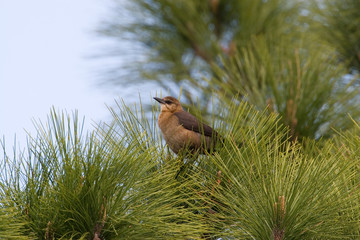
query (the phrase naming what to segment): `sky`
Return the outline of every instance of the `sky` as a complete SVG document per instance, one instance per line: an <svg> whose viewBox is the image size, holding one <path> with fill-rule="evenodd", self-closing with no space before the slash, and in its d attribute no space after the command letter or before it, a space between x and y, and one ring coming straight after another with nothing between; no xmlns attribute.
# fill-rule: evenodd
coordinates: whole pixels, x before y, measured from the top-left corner
<svg viewBox="0 0 360 240"><path fill-rule="evenodd" d="M147 86L128 88L124 90L100 86L98 77L100 68L107 64L107 61L95 60L91 58L100 49L109 43L95 34L96 28L110 11L110 0L30 0L0 0L0 138L5 140L7 150L14 145L15 134L17 146L26 147L26 131L32 135L36 132L33 124L33 120L45 122L52 106L59 110L65 110L70 113L78 109L80 118L85 116L86 126L89 130L94 123L108 119L110 115L106 105L111 105L115 99L131 95L138 97L138 93L145 90L147 98L151 94ZM152 89L153 95L158 90Z"/></svg>

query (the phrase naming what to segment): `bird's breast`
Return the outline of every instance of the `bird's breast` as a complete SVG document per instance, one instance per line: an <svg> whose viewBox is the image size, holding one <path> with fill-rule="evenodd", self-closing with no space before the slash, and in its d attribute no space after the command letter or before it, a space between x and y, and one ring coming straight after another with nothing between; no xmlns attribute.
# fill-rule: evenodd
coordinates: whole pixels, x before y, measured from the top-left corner
<svg viewBox="0 0 360 240"><path fill-rule="evenodd" d="M159 115L158 124L161 130L164 138L167 144L170 148L173 151L177 154L180 149L184 149L186 147L193 148L191 149L197 148L201 146L201 136L200 134L184 128L179 122L176 116L172 114L162 113Z"/></svg>

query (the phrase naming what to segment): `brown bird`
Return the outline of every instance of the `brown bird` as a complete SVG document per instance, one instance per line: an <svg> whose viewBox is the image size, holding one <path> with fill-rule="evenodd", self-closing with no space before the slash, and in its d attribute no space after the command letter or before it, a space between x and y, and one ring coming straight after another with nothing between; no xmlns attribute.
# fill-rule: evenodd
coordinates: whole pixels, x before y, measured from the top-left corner
<svg viewBox="0 0 360 240"><path fill-rule="evenodd" d="M185 149L191 153L200 153L204 155L205 151L210 152L214 149L216 142L220 137L218 133L209 126L199 121L196 117L185 111L183 109L180 103L176 98L169 96L162 98L153 97L155 100L161 104L161 112L158 119L158 124L165 140L167 144L173 152L177 154Z"/></svg>

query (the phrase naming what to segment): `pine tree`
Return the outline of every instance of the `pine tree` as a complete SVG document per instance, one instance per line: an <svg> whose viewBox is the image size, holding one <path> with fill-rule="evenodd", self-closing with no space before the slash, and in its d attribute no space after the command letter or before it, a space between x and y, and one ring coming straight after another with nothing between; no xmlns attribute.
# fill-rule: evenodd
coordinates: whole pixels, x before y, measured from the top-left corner
<svg viewBox="0 0 360 240"><path fill-rule="evenodd" d="M89 132L83 132L84 121L79 119L77 113L51 111L47 122L36 122L37 136L29 136L28 147L11 157L5 152L1 163L0 180L0 239L226 239L360 239L360 209L359 166L360 154L358 89L343 76L357 66L356 43L352 37L343 50L339 35L349 34L348 27L357 34L357 29L351 25L341 29L341 23L354 21L357 15L352 11L355 1L345 0L342 8L347 8L337 27L334 17L336 1L325 1L323 5L301 5L298 1L270 0L237 1L223 0L198 1L136 0L131 2L132 12L136 17L130 25L114 20L103 28L103 33L116 37L125 34L132 40L142 44L145 60L140 65L130 62L132 70L141 70L140 79L155 80L165 87L176 85L183 89L182 94L194 114L198 116L211 109L213 126L225 138L214 153L198 157L194 162L175 155L164 144L156 123L159 107L154 105L151 112L145 111L142 103L131 107L120 101L110 110L112 121L98 124ZM199 106L193 96L194 91L199 97ZM127 80L136 80L136 76L128 76ZM175 178L181 168L183 174Z"/></svg>
<svg viewBox="0 0 360 240"><path fill-rule="evenodd" d="M214 119L214 127L226 138L215 154L202 156L193 164L189 164L180 178L174 178L185 163L164 146L154 121L150 121L142 108L131 108L121 103L111 109L114 121L107 124L100 124L92 133L81 132L82 126L76 115L72 117L64 113L52 112L47 124L37 124L39 136L30 140L27 154L20 153L16 159L8 159L6 166L11 171L1 174L1 197L12 203L11 208L3 208L1 214L9 218L1 218L0 224L10 223L2 234L7 233L14 227L22 227L23 238L50 239L244 239L355 239L360 238L359 199L360 195L358 167L359 153L358 149L359 137L349 132L340 133L338 137L324 142L309 140L302 144L286 140L289 130L281 124L276 114L269 114L268 110L258 111L247 102L235 98L232 104L223 103L212 108L221 115L221 119ZM354 124L354 131L360 132L359 125ZM154 108L153 119L159 110Z"/></svg>
<svg viewBox="0 0 360 240"><path fill-rule="evenodd" d="M316 13L317 17L312 21L314 21L312 25L315 31L319 33L322 41L326 44L328 44L334 48L337 54L339 60L345 63L348 69L349 73L359 74L360 66L360 29L359 24L360 15L359 11L360 6L360 2L356 0L346 0L341 2L334 0L327 0L320 3L315 2L312 6L312 11Z"/></svg>
<svg viewBox="0 0 360 240"><path fill-rule="evenodd" d="M359 90L353 86L356 82L343 79L348 70L343 63L351 62L355 66L357 52L356 37L360 30L356 28L356 14L355 1L349 0L347 4L339 3L344 11L340 11L329 2L322 14L329 17L322 21L321 31L315 26L321 26L313 20L322 16L310 5L295 1L273 0L266 1L258 0L232 1L228 0L190 1L176 1L161 0L157 1L132 1L128 6L135 15L131 23L124 23L115 18L104 25L101 32L107 36L114 37L126 36L132 43L141 45L143 59L140 63L130 62L131 76L123 78L132 80L136 71L142 74L139 78L143 80L155 80L175 95L174 84L183 90L183 100L188 101L190 109L195 105L197 96L203 111L207 112L209 100L212 93L221 93L223 97L222 101L230 101L234 96L241 95L260 109L267 107L281 116L282 122L288 126L293 140L305 137L317 138L332 136L332 128L347 129L353 125L346 114L350 114L357 120L360 116L360 109L355 107L358 103ZM338 18L354 23L341 29L338 25L336 34L344 38L350 37L348 41L337 41L332 29ZM342 17L331 18L333 11ZM346 60L339 63L338 53ZM337 53L333 49L333 44L338 49ZM324 36L328 41L319 40Z"/></svg>

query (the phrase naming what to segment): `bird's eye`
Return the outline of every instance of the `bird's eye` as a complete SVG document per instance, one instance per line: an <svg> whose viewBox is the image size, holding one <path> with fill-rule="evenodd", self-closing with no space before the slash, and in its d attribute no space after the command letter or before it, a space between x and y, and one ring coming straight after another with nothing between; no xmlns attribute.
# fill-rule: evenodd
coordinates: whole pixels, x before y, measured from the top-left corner
<svg viewBox="0 0 360 240"><path fill-rule="evenodd" d="M166 100L165 103L167 104L171 104L173 103L169 100Z"/></svg>

